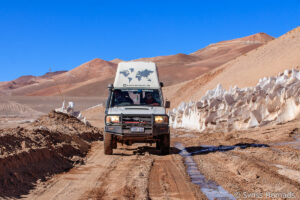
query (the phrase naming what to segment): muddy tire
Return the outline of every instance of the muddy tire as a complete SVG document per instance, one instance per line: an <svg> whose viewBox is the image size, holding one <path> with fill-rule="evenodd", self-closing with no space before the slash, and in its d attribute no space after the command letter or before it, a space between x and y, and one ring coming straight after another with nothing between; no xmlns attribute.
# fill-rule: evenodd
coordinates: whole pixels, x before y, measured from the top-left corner
<svg viewBox="0 0 300 200"><path fill-rule="evenodd" d="M115 136L113 136L112 143L112 147L113 149L117 149L117 137Z"/></svg>
<svg viewBox="0 0 300 200"><path fill-rule="evenodd" d="M165 155L169 154L170 148L170 134L166 134L168 135L161 135L160 144L160 153L161 155Z"/></svg>
<svg viewBox="0 0 300 200"><path fill-rule="evenodd" d="M160 140L158 141L156 141L156 150L160 150Z"/></svg>
<svg viewBox="0 0 300 200"><path fill-rule="evenodd" d="M104 154L107 155L112 155L113 151L113 136L111 134L107 133L105 133L104 136Z"/></svg>

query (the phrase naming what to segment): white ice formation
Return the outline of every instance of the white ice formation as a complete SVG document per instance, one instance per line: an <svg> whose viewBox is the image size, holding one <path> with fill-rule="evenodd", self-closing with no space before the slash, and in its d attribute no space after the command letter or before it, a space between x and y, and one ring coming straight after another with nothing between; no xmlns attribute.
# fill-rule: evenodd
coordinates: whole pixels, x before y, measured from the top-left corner
<svg viewBox="0 0 300 200"><path fill-rule="evenodd" d="M63 101L62 106L63 107L55 109L55 112L59 112L71 115L75 117L84 123L84 124L89 125L91 124L85 119L87 118L83 117L80 111L74 111L75 104L73 103L75 102L68 102L68 106L65 105L65 101Z"/></svg>
<svg viewBox="0 0 300 200"><path fill-rule="evenodd" d="M275 77L271 77L260 79L258 83L255 87L250 87L241 89L236 86L229 89L229 91L224 90L220 84L213 90L209 90L198 102L181 103L178 107L169 112L170 118L170 125L174 128L182 128L200 131L200 132L207 131L205 132L221 131L225 132L233 130L241 130L256 127L263 126L267 124L274 124L283 123L294 119L300 112L300 106L299 102L300 98L300 71L294 70L286 70Z"/></svg>

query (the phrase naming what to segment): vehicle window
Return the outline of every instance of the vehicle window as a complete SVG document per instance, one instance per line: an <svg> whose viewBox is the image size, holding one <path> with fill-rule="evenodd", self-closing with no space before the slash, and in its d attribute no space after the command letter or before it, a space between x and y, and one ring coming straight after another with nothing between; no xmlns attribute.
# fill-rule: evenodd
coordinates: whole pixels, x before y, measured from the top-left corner
<svg viewBox="0 0 300 200"><path fill-rule="evenodd" d="M113 91L111 106L128 106L137 105L156 106L161 106L161 96L159 90L154 90L156 89L151 90L147 89L141 90L143 89L137 90L123 90L117 89Z"/></svg>

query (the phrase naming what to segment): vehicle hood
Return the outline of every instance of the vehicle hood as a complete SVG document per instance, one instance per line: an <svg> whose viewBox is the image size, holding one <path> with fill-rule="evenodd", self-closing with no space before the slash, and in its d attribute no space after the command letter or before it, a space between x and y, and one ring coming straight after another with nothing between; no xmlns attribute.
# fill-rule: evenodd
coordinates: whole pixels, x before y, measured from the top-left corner
<svg viewBox="0 0 300 200"><path fill-rule="evenodd" d="M115 107L109 108L107 114L147 114L151 115L153 114L158 115L162 115L166 114L165 108L163 107L157 107L139 106L128 106L124 107Z"/></svg>

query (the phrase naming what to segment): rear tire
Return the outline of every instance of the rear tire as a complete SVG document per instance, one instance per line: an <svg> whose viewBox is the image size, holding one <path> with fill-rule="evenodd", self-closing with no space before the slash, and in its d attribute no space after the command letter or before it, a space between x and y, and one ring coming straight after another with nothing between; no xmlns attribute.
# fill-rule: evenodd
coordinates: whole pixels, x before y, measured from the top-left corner
<svg viewBox="0 0 300 200"><path fill-rule="evenodd" d="M107 133L105 133L104 136L104 154L107 155L112 155L113 152L112 145L113 136L111 134Z"/></svg>
<svg viewBox="0 0 300 200"><path fill-rule="evenodd" d="M161 135L160 144L160 151L161 155L165 155L169 154L170 148L170 134L165 134L167 135Z"/></svg>

